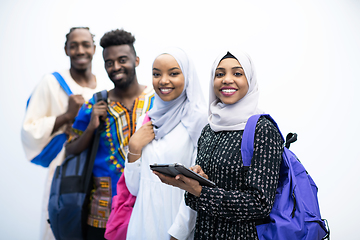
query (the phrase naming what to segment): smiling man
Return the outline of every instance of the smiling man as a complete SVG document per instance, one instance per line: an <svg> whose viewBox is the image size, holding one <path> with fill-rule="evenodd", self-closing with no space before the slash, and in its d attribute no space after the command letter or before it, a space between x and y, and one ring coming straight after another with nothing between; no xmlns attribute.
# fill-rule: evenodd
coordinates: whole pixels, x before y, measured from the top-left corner
<svg viewBox="0 0 360 240"><path fill-rule="evenodd" d="M114 86L108 93L107 103L102 101L95 104L94 97L84 104L74 122L71 141L66 145L66 154L76 154L86 149L90 144L95 131L100 124L99 117L104 120L105 130L100 136L100 142L98 151L95 159L93 171L94 181L94 187L90 200L90 210L87 221L88 227L87 236L87 240L96 239L104 239L105 227L110 213L112 197L117 194L116 186L118 181L124 170L125 161L125 157L128 153L128 144L130 137L134 134L136 126L136 121L140 116L144 114L152 107L154 96L154 91L152 87L147 87L138 83L136 72L136 68L139 64L139 57L137 56L133 45L135 40L134 36L130 33L123 30L115 30L107 33L101 39L100 44L103 48L103 56L107 73Z"/></svg>
<svg viewBox="0 0 360 240"><path fill-rule="evenodd" d="M66 55L70 57L70 69L65 70L45 75L33 92L28 104L21 132L21 137L23 146L27 159L33 163L49 168L47 180L44 193L41 224L41 239L54 239L49 223L47 222L48 216L47 208L48 204L50 186L56 166L61 164L65 157L65 149L63 146L66 140L68 131L78 112L83 103L91 97L95 92L99 91L96 78L92 71L92 59L95 52L95 48L93 36L87 27L75 27L70 29L69 33L66 35L65 50Z"/></svg>

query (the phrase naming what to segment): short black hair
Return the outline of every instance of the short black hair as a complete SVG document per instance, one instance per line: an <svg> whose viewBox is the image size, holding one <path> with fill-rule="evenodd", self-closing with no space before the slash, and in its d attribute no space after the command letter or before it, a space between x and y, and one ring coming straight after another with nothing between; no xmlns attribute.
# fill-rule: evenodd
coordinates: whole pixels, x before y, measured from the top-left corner
<svg viewBox="0 0 360 240"><path fill-rule="evenodd" d="M93 41L94 43L94 39L95 35L91 33L89 27L72 27L69 32L69 33L66 34L66 38L65 45L66 48L69 38L70 34L75 30L78 29L84 29L88 30L91 35Z"/></svg>
<svg viewBox="0 0 360 240"><path fill-rule="evenodd" d="M131 33L126 31L122 29L117 29L108 32L104 34L100 41L100 46L104 49L111 46L124 45L129 45L130 47L133 51L136 57L136 52L134 46L135 38Z"/></svg>

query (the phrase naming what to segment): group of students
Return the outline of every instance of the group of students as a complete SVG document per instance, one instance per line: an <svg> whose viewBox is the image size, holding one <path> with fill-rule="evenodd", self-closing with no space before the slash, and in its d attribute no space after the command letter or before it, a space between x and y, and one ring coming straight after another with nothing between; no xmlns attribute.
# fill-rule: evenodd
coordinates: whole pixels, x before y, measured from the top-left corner
<svg viewBox="0 0 360 240"><path fill-rule="evenodd" d="M155 58L152 67L152 87L138 84L135 68L140 64L133 45L135 37L123 30L110 31L101 38L100 44L103 48L103 56L107 73L114 86L108 93L107 101L94 102L93 94L99 91L96 78L91 71L91 62L95 49L93 37L88 28L72 28L66 37L65 52L70 58L71 65L70 70L60 72L74 93L69 98L52 75L46 75L32 94L22 128L22 140L27 158L32 161L55 136L65 132L69 138L57 156L42 166L49 165L49 176L45 190L42 239L54 239L46 220L49 189L55 167L61 164L66 155L79 153L89 147L95 131L100 123L100 119L104 120L105 130L101 135L93 171L94 187L91 194L88 218L87 239L119 239L118 226L112 226L110 235L107 229L108 218L113 225L121 217L117 200L124 190L130 194L131 214L125 229L126 239L257 239L255 219L262 219L268 216L272 208L278 182L283 145L283 141L277 129L270 120L262 116L256 126L254 152L251 166L245 175L240 148L244 127L249 117L262 111L257 107L259 96L256 74L251 58L245 53L238 50L230 50L220 53L212 66L209 91L209 103L207 107L193 62L184 51L178 48L167 48ZM217 188L202 186L196 180L180 175L174 178L150 170L149 164L180 163L215 183Z"/></svg>

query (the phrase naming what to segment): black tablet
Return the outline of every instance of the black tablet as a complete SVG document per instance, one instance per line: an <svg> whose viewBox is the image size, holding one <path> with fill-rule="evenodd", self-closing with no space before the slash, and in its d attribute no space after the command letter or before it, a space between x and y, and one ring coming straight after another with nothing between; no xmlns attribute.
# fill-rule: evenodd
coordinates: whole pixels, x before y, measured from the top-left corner
<svg viewBox="0 0 360 240"><path fill-rule="evenodd" d="M178 163L173 163L175 164L156 164L150 165L151 170L153 170L161 173L168 176L174 177L180 174L198 181L202 186L215 187L216 187L215 183L205 178L200 175L189 169L183 165Z"/></svg>

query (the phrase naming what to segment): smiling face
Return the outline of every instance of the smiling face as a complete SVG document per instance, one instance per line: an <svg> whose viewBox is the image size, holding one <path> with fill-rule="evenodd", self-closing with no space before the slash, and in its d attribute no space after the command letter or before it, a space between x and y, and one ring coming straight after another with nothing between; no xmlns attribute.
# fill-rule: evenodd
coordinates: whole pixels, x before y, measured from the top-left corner
<svg viewBox="0 0 360 240"><path fill-rule="evenodd" d="M214 87L213 85L215 95L220 99L220 101L226 104L233 104L240 100L247 94L249 87L244 71L241 65L236 58L224 58L219 64L216 69L215 73L214 82Z"/></svg>
<svg viewBox="0 0 360 240"><path fill-rule="evenodd" d="M158 96L164 101L170 101L178 98L181 94L184 88L185 83L183 74L179 65L173 56L168 54L159 55L155 60L153 64L153 86Z"/></svg>
<svg viewBox="0 0 360 240"><path fill-rule="evenodd" d="M136 77L136 73L135 69L139 63L139 57L135 56L134 52L129 45L126 44L122 45L117 45L106 47L103 52L103 56L105 63L105 68L107 72L109 77L116 87L125 89L130 86L133 81L134 81Z"/></svg>
<svg viewBox="0 0 360 240"><path fill-rule="evenodd" d="M69 34L67 43L65 49L66 55L70 57L71 68L79 71L83 71L91 67L91 63L93 56L95 52L95 46L90 32L86 29L76 29Z"/></svg>

